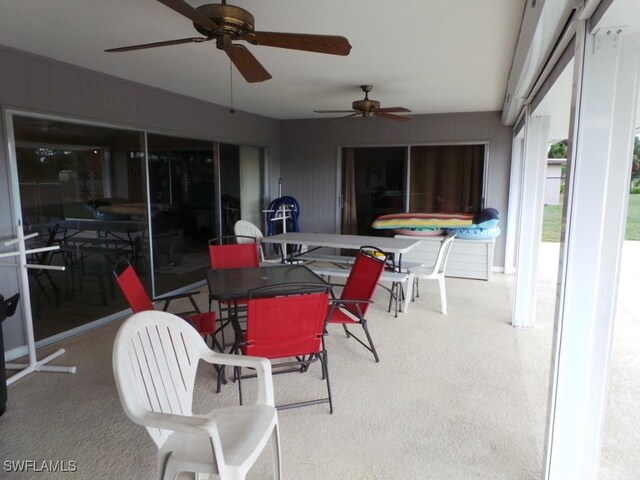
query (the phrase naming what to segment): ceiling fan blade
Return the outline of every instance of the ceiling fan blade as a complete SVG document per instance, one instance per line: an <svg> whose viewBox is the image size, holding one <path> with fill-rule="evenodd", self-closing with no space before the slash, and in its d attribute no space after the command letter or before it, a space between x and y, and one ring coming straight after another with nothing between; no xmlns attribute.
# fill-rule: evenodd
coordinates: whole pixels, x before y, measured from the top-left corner
<svg viewBox="0 0 640 480"><path fill-rule="evenodd" d="M345 56L349 54L351 46L346 38L341 36L306 34L274 32L253 32L247 36L240 38L254 45L258 45L290 49Z"/></svg>
<svg viewBox="0 0 640 480"><path fill-rule="evenodd" d="M408 113L412 112L408 109L403 107L389 107L387 108L380 108L379 110L380 112L391 113L397 113L401 112Z"/></svg>
<svg viewBox="0 0 640 480"><path fill-rule="evenodd" d="M250 51L242 45L232 44L225 48L225 51L235 66L248 83L252 83L261 82L272 78L268 71L264 68Z"/></svg>
<svg viewBox="0 0 640 480"><path fill-rule="evenodd" d="M108 49L104 52L123 52L128 51L145 49L159 47L182 44L191 43L200 43L211 39L204 37L190 37L186 38L166 41L150 43L116 48Z"/></svg>
<svg viewBox="0 0 640 480"><path fill-rule="evenodd" d="M354 110L314 110L315 113L358 113L360 113Z"/></svg>
<svg viewBox="0 0 640 480"><path fill-rule="evenodd" d="M198 25L206 29L213 30L221 29L221 26L216 23L200 12L183 0L156 0L168 7L188 18Z"/></svg>
<svg viewBox="0 0 640 480"><path fill-rule="evenodd" d="M375 115L386 119L394 120L398 120L402 121L411 120L411 117L408 117L386 113L382 111L378 111Z"/></svg>
<svg viewBox="0 0 640 480"><path fill-rule="evenodd" d="M360 115L360 112L356 112L349 115L338 117L331 120L334 121L335 121Z"/></svg>

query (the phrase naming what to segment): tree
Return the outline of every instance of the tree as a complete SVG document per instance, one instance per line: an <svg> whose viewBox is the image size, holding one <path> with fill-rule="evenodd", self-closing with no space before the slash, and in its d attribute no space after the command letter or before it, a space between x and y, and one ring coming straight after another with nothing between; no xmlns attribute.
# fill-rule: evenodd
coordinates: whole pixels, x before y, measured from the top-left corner
<svg viewBox="0 0 640 480"><path fill-rule="evenodd" d="M640 136L635 136L635 142L633 156L633 160L631 176L631 183L630 185L632 194L634 189L640 187Z"/></svg>
<svg viewBox="0 0 640 480"><path fill-rule="evenodd" d="M640 189L640 136L636 136L634 144L632 170L631 175L630 190L633 194L635 189ZM567 158L568 150L568 140L563 140L553 144L549 147L548 158Z"/></svg>
<svg viewBox="0 0 640 480"><path fill-rule="evenodd" d="M555 158L553 159L562 158L566 160L568 152L568 141L566 139L553 144L549 147L548 158Z"/></svg>

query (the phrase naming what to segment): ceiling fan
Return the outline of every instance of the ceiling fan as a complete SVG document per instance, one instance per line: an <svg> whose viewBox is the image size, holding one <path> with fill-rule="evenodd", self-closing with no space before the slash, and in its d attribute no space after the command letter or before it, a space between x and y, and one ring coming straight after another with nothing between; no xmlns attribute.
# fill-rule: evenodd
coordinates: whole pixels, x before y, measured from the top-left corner
<svg viewBox="0 0 640 480"><path fill-rule="evenodd" d="M379 101L369 99L368 94L373 89L372 85L362 85L360 87L365 94L365 99L354 101L352 104L352 110L313 110L317 113L350 113L347 115L336 119L347 118L357 116L367 117L376 116L381 117L386 119L404 121L412 118L399 115L395 115L395 113L410 113L411 111L403 107L395 107L381 108Z"/></svg>
<svg viewBox="0 0 640 480"><path fill-rule="evenodd" d="M226 0L221 3L207 4L194 8L184 0L156 0L191 20L195 28L203 37L192 37L109 49L104 52L120 52L189 43L198 43L215 40L217 48L225 51L232 62L248 83L260 82L273 78L244 45L231 43L238 40L246 41L250 44L345 56L349 54L351 47L347 39L341 36L254 31L254 15L239 7L226 4Z"/></svg>

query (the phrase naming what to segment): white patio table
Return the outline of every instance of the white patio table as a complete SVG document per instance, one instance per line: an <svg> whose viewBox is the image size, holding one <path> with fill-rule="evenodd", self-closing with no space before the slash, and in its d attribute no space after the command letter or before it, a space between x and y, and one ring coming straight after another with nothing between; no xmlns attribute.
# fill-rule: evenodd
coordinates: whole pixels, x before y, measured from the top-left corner
<svg viewBox="0 0 640 480"><path fill-rule="evenodd" d="M321 248L358 249L363 246L371 246L376 247L388 254L393 254L394 258L394 266L399 272L401 269L401 256L421 243L419 238L413 239L404 239L389 237L350 235L323 233L291 232L265 237L262 239L262 243L278 244L282 247L286 245L303 245L314 249ZM281 248L281 252L285 252L285 248ZM304 253L299 258L304 259Z"/></svg>
<svg viewBox="0 0 640 480"><path fill-rule="evenodd" d="M392 257L392 271L385 271L380 281L388 281L392 283L391 289L386 288L391 292L389 311L391 307L391 300L395 299L395 313L397 317L399 303L403 302L403 307L400 311L407 312L411 296L410 290L413 284L413 275L402 271L402 255L420 244L420 238L408 239L389 237L350 235L322 233L290 232L262 238L262 243L269 243L279 245L282 256L283 263L286 259L286 245L298 245L310 247L309 250L297 253L290 249L288 262L296 259L303 260L312 257L314 261L319 259L318 255L313 255L313 251L319 248L353 249L357 250L363 247L376 247ZM348 276L348 269L312 269L315 273L325 276ZM349 264L352 257L340 257L330 256L329 262L333 263L337 258L344 258L343 262ZM402 285L406 285L407 292L403 291Z"/></svg>

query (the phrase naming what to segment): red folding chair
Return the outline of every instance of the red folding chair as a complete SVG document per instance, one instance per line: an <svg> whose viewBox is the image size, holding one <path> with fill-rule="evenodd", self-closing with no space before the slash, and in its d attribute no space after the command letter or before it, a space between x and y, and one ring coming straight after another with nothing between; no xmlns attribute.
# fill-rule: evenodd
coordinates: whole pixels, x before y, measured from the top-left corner
<svg viewBox="0 0 640 480"><path fill-rule="evenodd" d="M255 237L239 235L235 236L227 236L219 237L209 240L209 251L211 268L219 269L249 267L257 267L260 265L258 244Z"/></svg>
<svg viewBox="0 0 640 480"><path fill-rule="evenodd" d="M380 278L385 268L387 255L376 247L362 247L356 257L339 299L332 300L332 304L338 307L329 310L328 323L342 324L344 328L347 338L352 337L366 348L374 355L375 361L379 363L379 357L372 340L367 326L366 313L376 290ZM359 325L363 328L368 344L363 341L348 330L347 325Z"/></svg>
<svg viewBox="0 0 640 480"><path fill-rule="evenodd" d="M260 265L259 252L259 246L256 242L256 237L240 235L218 237L208 241L209 247L210 265L212 269L221 269L251 267L257 267ZM231 316L237 316L240 310L244 309L247 302L245 298L234 302L219 302L219 315L221 325L219 329L222 337L222 345L225 346L224 333L224 329L229 323ZM213 299L209 295L209 310L210 312ZM226 315L222 313L226 311Z"/></svg>
<svg viewBox="0 0 640 480"><path fill-rule="evenodd" d="M279 410L328 403L332 414L333 410L326 351L323 339L329 299L330 286L326 284L302 284L298 283L274 285L251 290L247 306L247 322L244 342L238 346L244 355L265 357L272 360L272 373L305 372L309 369L310 364L319 361L321 368L322 379L326 380L327 396L323 398L295 402L277 406ZM241 369L237 367L234 375L238 382L240 402L242 405Z"/></svg>
<svg viewBox="0 0 640 480"><path fill-rule="evenodd" d="M130 264L128 262L119 264L114 273L116 282L127 301L133 313L155 309L151 300L147 294L136 272ZM191 292L189 293L177 294L168 296L164 296L160 298L164 303L162 310L167 311L171 301L183 298L188 298L194 309L193 311L184 312L175 314L183 317L187 321L204 337L208 336L212 337L213 346L216 342L213 336L215 329L215 312L206 312L202 313L197 305L193 296L200 292Z"/></svg>

